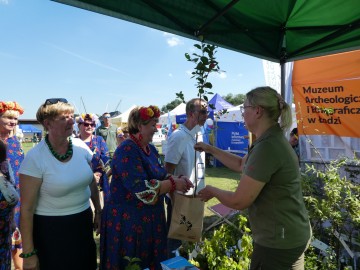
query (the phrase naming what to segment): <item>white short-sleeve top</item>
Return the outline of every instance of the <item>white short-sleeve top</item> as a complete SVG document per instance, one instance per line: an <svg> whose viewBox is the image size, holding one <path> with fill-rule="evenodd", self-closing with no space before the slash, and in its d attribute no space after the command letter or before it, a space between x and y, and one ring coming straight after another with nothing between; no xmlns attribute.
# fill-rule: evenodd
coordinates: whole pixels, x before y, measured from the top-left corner
<svg viewBox="0 0 360 270"><path fill-rule="evenodd" d="M25 158L22 163L18 173L38 178L42 180L36 207L35 214L49 216L58 216L69 215L79 213L90 207L89 199L90 197L90 188L89 186L93 179L93 173L91 169L90 164L92 157L92 153L86 144L81 140L76 138L72 138L73 148L73 154L70 160L66 162L61 162L54 157L50 151L44 139L26 154Z"/></svg>

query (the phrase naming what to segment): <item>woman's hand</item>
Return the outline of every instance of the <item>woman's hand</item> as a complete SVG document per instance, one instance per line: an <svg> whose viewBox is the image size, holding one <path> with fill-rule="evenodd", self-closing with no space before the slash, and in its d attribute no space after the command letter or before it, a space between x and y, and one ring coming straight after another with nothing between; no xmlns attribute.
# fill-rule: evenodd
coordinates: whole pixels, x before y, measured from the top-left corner
<svg viewBox="0 0 360 270"><path fill-rule="evenodd" d="M209 152L211 149L211 145L201 142L199 142L194 145L194 149L197 151L201 152L205 151L203 152L209 153Z"/></svg>
<svg viewBox="0 0 360 270"><path fill-rule="evenodd" d="M99 235L100 234L101 222L101 212L102 214L101 210L97 210L96 212L95 210L94 219L94 230L96 233L96 235Z"/></svg>
<svg viewBox="0 0 360 270"><path fill-rule="evenodd" d="M205 188L199 191L198 196L201 200L206 202L214 197L214 187L210 185L207 185Z"/></svg>
<svg viewBox="0 0 360 270"><path fill-rule="evenodd" d="M189 179L188 177L184 176L175 176L172 178L174 178L176 186L176 190L186 193L190 188L194 187L192 183Z"/></svg>
<svg viewBox="0 0 360 270"><path fill-rule="evenodd" d="M41 269L39 267L38 258L36 254L30 257L26 258L23 259L23 270L37 270Z"/></svg>

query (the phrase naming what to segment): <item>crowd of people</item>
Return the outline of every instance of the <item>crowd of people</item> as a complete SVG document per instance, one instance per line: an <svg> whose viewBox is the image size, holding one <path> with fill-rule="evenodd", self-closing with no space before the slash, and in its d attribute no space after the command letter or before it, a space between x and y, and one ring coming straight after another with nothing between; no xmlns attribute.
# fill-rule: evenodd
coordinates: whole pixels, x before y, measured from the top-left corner
<svg viewBox="0 0 360 270"><path fill-rule="evenodd" d="M208 117L208 103L197 97L186 103L187 120L168 139L164 165L160 161L159 154L152 141L160 114L159 108L153 105L134 108L130 113L127 128L119 128L111 123L110 113L102 114L103 122L100 126L98 117L92 113L81 114L74 120L74 108L65 98L53 98L45 100L38 109L36 117L46 132L44 138L24 155L15 134L19 116L24 112L17 102L0 102L0 206L0 270L11 270L11 257L16 270L99 269L125 269L131 258L136 258L141 269L162 269L160 263L175 255L175 251L180 247L181 241L168 238L173 203L171 194L175 192L197 196L206 201L214 197L226 206L236 209L249 209L250 221L254 242L251 269L304 269L304 252L307 248L311 233L309 221L302 197L297 155L283 133L291 126L291 108L276 91L268 87L259 87L247 93L242 113L247 128L256 138L245 157L240 157L202 142L201 127ZM223 190L205 184L205 153L210 154L234 171L242 172L239 184L235 192ZM100 234L100 262L97 262L97 250L93 233ZM77 135L72 134L76 123L79 131Z"/></svg>

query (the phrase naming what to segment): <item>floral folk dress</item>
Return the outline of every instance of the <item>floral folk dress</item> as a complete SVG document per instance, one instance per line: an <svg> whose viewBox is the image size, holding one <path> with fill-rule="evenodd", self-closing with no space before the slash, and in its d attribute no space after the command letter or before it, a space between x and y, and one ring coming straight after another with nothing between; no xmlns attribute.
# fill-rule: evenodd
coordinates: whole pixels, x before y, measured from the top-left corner
<svg viewBox="0 0 360 270"><path fill-rule="evenodd" d="M12 233L11 229L11 225L13 222L13 218L12 211L15 206L10 206L3 195L0 190L0 270L11 270L11 237ZM0 176L1 178L5 176Z"/></svg>
<svg viewBox="0 0 360 270"><path fill-rule="evenodd" d="M112 181L110 187L110 198L108 203L103 210L101 230L100 256L101 270L112 269L124 269L129 262L123 258L127 256L132 259L136 258L140 259L139 265L143 269L148 267L150 269L161 269L160 262L166 260L167 248L166 244L167 240L167 231L164 208L164 195L158 195L160 186L160 181L166 178L166 170L159 164L159 155L156 149L153 145L149 145L150 149L150 155L145 154L132 140L128 139L121 144L115 152L112 164Z"/></svg>
<svg viewBox="0 0 360 270"><path fill-rule="evenodd" d="M90 148L93 153L93 157L91 163L93 171L94 172L100 172L102 175L100 179L99 185L104 195L104 201L105 203L108 199L108 195L110 191L109 186L109 180L104 169L105 169L105 165L108 163L110 158L108 148L104 139L100 136L92 136L91 141L89 142L85 142L89 148Z"/></svg>
<svg viewBox="0 0 360 270"><path fill-rule="evenodd" d="M20 143L16 137L17 136L12 136L14 137L11 137L6 140L7 148L7 157L10 163L14 176L14 177L16 188L19 192L19 170L22 160L23 162L24 157L24 153ZM20 204L21 200L19 200L19 201L15 207L14 220L15 220L16 228L15 232L13 234L13 244L12 249L16 249L14 248L20 249L22 248L22 244L21 239L19 228L20 222Z"/></svg>

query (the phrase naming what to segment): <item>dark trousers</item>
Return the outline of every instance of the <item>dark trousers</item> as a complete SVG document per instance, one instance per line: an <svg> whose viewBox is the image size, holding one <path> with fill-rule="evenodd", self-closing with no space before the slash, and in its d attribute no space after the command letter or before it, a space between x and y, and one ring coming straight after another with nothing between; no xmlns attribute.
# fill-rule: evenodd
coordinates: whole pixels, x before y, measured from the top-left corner
<svg viewBox="0 0 360 270"><path fill-rule="evenodd" d="M41 270L93 270L97 269L96 245L93 236L93 215L90 208L82 212L73 215L59 216L50 216L34 215L34 245L38 252L39 263Z"/></svg>
<svg viewBox="0 0 360 270"><path fill-rule="evenodd" d="M181 240L174 239L168 238L167 244L168 254L168 258L170 258L175 257L175 250L179 248L182 244ZM167 205L167 226L168 230L169 230L171 222L172 210L172 205L171 200L169 197L165 196L165 201Z"/></svg>

